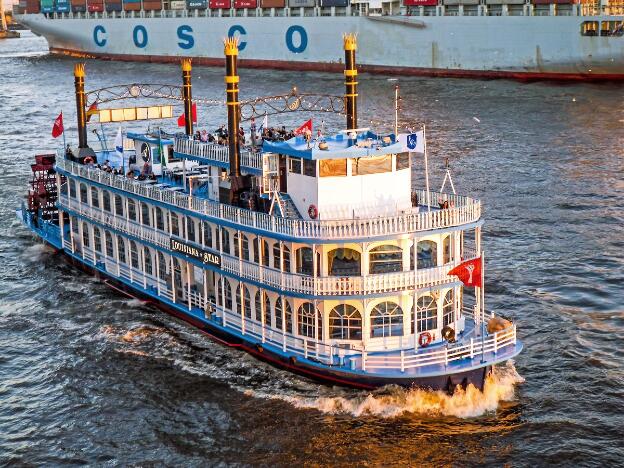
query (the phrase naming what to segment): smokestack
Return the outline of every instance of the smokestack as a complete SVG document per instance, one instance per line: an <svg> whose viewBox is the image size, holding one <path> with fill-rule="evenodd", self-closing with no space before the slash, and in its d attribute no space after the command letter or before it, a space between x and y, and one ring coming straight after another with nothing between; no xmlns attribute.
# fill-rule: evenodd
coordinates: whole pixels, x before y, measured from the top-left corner
<svg viewBox="0 0 624 468"><path fill-rule="evenodd" d="M86 117L86 99L84 87L85 77L85 63L78 63L74 65L75 88L75 94L77 114L77 124L79 143L79 149L88 148L87 140Z"/></svg>
<svg viewBox="0 0 624 468"><path fill-rule="evenodd" d="M243 184L240 171L239 126L240 110L238 89L239 77L237 73L238 38L229 37L224 40L224 52L226 60L226 74L225 78L226 88L226 99L228 119L229 154L230 176L231 187L230 190L230 204L238 204L240 191L243 189Z"/></svg>
<svg viewBox="0 0 624 468"><path fill-rule="evenodd" d="M345 103L347 119L347 129L353 129L357 128L357 73L355 58L355 52L357 48L356 34L353 33L343 34L344 49L345 53L345 68L344 72L345 78Z"/></svg>
<svg viewBox="0 0 624 468"><path fill-rule="evenodd" d="M193 135L192 95L191 72L192 68L191 59L183 59L181 62L183 86L183 98L185 117L185 133L189 136Z"/></svg>

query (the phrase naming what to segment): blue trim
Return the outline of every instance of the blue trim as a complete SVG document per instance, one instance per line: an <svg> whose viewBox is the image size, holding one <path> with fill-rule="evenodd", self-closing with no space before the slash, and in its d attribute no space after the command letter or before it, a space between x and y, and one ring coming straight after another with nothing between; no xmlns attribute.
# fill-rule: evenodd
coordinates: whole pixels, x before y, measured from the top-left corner
<svg viewBox="0 0 624 468"><path fill-rule="evenodd" d="M225 169L229 169L230 165L227 163L213 159L203 157L182 152L174 151L174 157L180 159L184 159L196 161L202 164L219 167ZM241 165L241 170L247 173L257 175L262 175L262 170L243 165Z"/></svg>
<svg viewBox="0 0 624 468"><path fill-rule="evenodd" d="M163 139L159 140L158 138L153 137L144 134L131 132L127 132L126 135L127 139L136 140L148 143L155 145L159 145L159 143L166 145L173 145L173 140L169 139Z"/></svg>
<svg viewBox="0 0 624 468"><path fill-rule="evenodd" d="M229 227L233 229L243 231L277 240L283 240L300 243L319 244L342 244L364 242L377 242L387 240L396 240L407 234L398 234L376 237L369 237L342 239L316 238L299 237L282 234L255 228L239 224L226 220L183 208L112 187L71 173L60 168L56 168L57 172L64 174L70 178L79 179L89 184L98 186L102 188L122 195L128 197L144 201L153 205L161 207L171 211L211 222L219 226ZM452 227L435 229L424 231L416 231L407 235L413 236L419 233L419 237L433 234L454 232L460 230L466 230L482 226L484 222L483 219L475 222Z"/></svg>

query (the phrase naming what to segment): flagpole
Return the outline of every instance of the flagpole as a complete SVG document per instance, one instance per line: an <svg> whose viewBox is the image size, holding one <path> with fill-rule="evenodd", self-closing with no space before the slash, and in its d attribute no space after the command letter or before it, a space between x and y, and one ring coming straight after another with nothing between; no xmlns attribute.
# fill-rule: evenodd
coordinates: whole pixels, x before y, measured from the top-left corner
<svg viewBox="0 0 624 468"><path fill-rule="evenodd" d="M485 311L484 292L485 280L484 282L485 272L485 253L483 249L481 252L481 285L480 289L481 295L481 344L482 351L481 356L481 363L485 362L484 361L485 337Z"/></svg>
<svg viewBox="0 0 624 468"><path fill-rule="evenodd" d="M63 151L65 152L67 147L65 134L64 127L64 123L62 122L63 132L62 130L63 138ZM63 113L61 110L61 121L64 121L63 120L63 116L62 118ZM0 0L1 1L3 0Z"/></svg>
<svg viewBox="0 0 624 468"><path fill-rule="evenodd" d="M423 137L424 152L425 172L426 198L427 199L428 211L431 211L431 201L429 181L428 164L427 142L426 139L426 128L425 124L422 125Z"/></svg>
<svg viewBox="0 0 624 468"><path fill-rule="evenodd" d="M398 135L398 109L399 89L399 84L395 85L395 128L394 126L395 139Z"/></svg>

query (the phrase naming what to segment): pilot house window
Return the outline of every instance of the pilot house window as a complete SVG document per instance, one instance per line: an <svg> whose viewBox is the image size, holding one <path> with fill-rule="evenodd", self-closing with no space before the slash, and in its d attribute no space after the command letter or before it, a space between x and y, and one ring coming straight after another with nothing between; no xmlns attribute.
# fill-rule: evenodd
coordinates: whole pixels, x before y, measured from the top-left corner
<svg viewBox="0 0 624 468"><path fill-rule="evenodd" d="M347 176L347 159L329 159L319 161L320 177L328 177Z"/></svg>
<svg viewBox="0 0 624 468"><path fill-rule="evenodd" d="M358 158L353 160L353 175L365 175L388 172L392 172L392 155L383 155L385 156L375 157Z"/></svg>

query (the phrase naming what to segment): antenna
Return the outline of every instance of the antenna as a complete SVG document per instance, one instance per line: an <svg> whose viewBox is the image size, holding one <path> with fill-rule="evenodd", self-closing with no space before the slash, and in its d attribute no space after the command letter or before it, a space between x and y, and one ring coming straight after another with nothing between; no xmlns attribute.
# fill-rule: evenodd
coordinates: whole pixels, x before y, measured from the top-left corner
<svg viewBox="0 0 624 468"><path fill-rule="evenodd" d="M452 191L455 196L456 192L453 181L451 176L450 169L449 159L447 156L445 159L445 169L446 171L444 179L440 189L440 193L442 193L446 184L447 180L449 181Z"/></svg>

